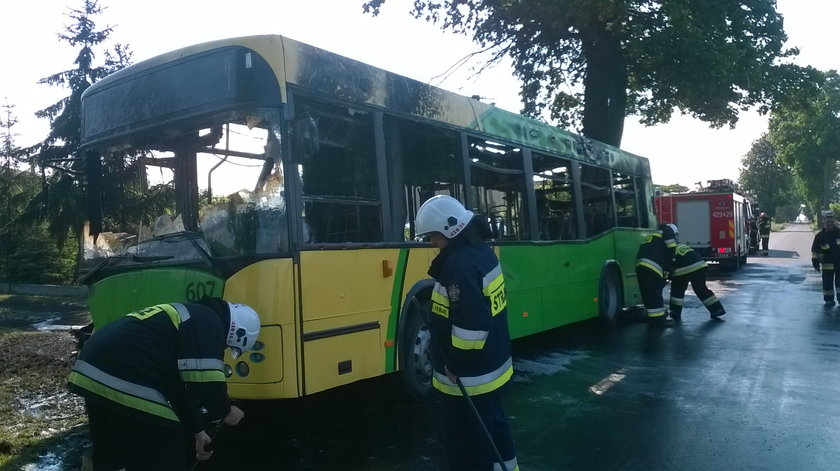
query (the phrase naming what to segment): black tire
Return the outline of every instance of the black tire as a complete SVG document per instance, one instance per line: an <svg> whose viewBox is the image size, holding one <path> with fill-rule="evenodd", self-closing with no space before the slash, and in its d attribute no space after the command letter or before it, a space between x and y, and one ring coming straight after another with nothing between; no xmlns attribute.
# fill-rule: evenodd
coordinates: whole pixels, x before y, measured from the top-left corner
<svg viewBox="0 0 840 471"><path fill-rule="evenodd" d="M401 361L400 366L404 387L411 398L419 402L428 402L433 398L431 381L433 368L431 361L431 350L433 343L430 331L423 321L420 314L413 308L407 311L407 324L403 332L403 336L400 342L400 355ZM430 303L428 299L420 302L422 309L428 310Z"/></svg>
<svg viewBox="0 0 840 471"><path fill-rule="evenodd" d="M617 271L613 268L608 267L603 270L599 285L599 316L604 326L608 328L614 328L618 323L623 306L623 294Z"/></svg>

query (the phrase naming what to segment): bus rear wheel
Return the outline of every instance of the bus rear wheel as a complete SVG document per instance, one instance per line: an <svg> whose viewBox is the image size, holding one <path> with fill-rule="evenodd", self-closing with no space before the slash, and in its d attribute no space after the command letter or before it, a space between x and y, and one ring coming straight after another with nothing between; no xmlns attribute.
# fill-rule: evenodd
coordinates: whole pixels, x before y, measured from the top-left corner
<svg viewBox="0 0 840 471"><path fill-rule="evenodd" d="M617 271L613 268L607 267L603 270L599 285L599 316L604 326L611 329L617 325L622 308L622 293Z"/></svg>
<svg viewBox="0 0 840 471"><path fill-rule="evenodd" d="M433 369L431 358L432 339L430 331L423 321L420 313L413 309L408 312L407 323L401 343L401 373L405 388L411 398L420 402L430 401L432 397L432 388L431 381ZM422 309L429 309L429 300L421 301Z"/></svg>

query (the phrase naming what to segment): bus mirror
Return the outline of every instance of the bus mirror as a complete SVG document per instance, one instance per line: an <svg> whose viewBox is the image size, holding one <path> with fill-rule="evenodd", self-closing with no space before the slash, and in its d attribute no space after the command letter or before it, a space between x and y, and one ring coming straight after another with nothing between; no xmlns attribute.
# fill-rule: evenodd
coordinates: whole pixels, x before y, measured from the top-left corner
<svg viewBox="0 0 840 471"><path fill-rule="evenodd" d="M295 159L299 162L318 154L320 141L318 125L314 117L308 113L304 113L293 120L293 148Z"/></svg>

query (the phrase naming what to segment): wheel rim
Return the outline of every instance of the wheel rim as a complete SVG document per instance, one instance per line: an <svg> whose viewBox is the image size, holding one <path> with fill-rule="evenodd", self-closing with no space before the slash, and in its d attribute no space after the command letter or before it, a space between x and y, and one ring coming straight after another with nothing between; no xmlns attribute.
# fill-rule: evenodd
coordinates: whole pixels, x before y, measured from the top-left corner
<svg viewBox="0 0 840 471"><path fill-rule="evenodd" d="M431 338L431 333L425 325L421 325L415 336L412 347L412 369L415 377L418 383L426 385L431 385L432 370L432 366L430 354Z"/></svg>

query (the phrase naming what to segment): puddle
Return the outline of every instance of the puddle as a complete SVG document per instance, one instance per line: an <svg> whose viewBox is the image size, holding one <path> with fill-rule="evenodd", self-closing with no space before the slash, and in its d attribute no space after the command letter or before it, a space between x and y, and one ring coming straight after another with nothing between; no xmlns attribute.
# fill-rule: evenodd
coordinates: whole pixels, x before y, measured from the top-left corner
<svg viewBox="0 0 840 471"><path fill-rule="evenodd" d="M21 463L18 469L22 471L54 471L77 470L81 469L84 454L89 445L88 435L86 426L81 426L69 431L56 443L50 446L49 449L42 450L36 457L27 462Z"/></svg>

